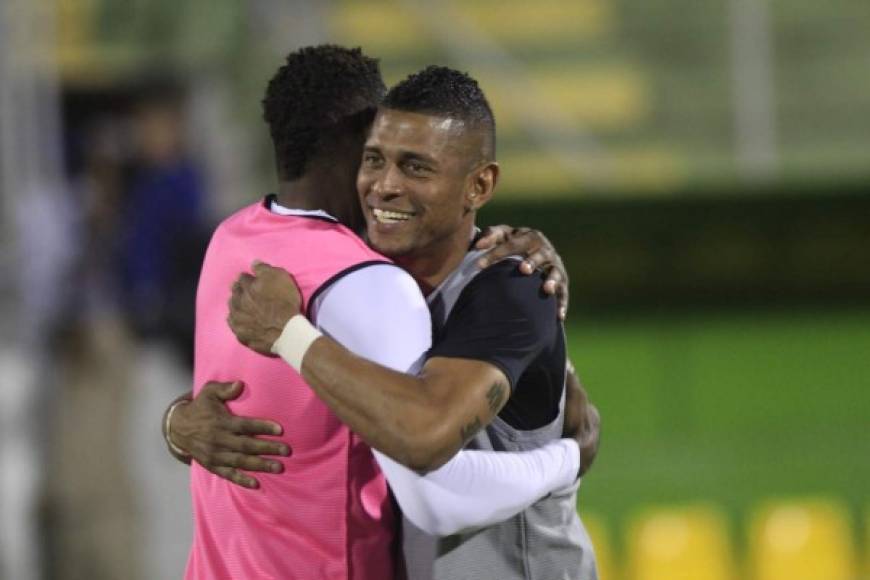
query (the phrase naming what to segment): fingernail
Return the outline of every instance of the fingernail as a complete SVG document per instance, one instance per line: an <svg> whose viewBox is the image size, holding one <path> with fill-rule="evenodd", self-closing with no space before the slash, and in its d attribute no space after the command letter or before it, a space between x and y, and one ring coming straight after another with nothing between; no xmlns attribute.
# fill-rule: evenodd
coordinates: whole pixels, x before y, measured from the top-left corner
<svg viewBox="0 0 870 580"><path fill-rule="evenodd" d="M280 463L276 463L274 462L270 464L270 471L273 473L279 473L283 471L283 467Z"/></svg>
<svg viewBox="0 0 870 580"><path fill-rule="evenodd" d="M288 456L290 455L290 451L289 447L285 446L282 446L280 449L280 454L284 456Z"/></svg>

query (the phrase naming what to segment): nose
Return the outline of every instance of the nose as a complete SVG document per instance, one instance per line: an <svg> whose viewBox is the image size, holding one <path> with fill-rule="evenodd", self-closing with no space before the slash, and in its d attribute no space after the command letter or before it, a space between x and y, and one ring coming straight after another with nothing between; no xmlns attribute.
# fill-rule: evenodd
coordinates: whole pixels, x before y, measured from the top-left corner
<svg viewBox="0 0 870 580"><path fill-rule="evenodd" d="M390 201L400 196L402 191L401 186L401 177L399 169L394 165L390 165L379 175L372 185L372 192L380 199L384 201Z"/></svg>

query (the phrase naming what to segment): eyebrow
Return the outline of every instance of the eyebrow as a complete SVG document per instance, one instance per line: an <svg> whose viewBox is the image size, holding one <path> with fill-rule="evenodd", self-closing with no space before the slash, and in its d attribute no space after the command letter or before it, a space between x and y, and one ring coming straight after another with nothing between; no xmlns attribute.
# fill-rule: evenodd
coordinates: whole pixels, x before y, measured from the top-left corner
<svg viewBox="0 0 870 580"><path fill-rule="evenodd" d="M441 164L432 156L417 151L403 150L399 150L399 161L406 162L410 160L424 162L438 168ZM383 147L378 144L364 145L364 152L371 152L383 155Z"/></svg>

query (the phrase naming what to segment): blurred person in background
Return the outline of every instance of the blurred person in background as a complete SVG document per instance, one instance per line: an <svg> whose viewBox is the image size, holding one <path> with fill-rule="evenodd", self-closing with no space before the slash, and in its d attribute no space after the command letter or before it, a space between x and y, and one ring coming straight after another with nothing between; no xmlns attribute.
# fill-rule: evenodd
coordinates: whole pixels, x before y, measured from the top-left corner
<svg viewBox="0 0 870 580"><path fill-rule="evenodd" d="M182 574L190 532L189 523L189 499L183 488L185 476L163 458L162 445L154 437L147 409L159 414L165 398L176 395L167 386L189 381L194 273L207 235L206 194L198 165L188 154L184 136L186 114L180 90L151 80L128 91L89 94L70 110L73 126L67 136L73 173L74 208L53 212L46 209L40 215L75 216L77 239L65 245L75 253L71 265L56 272L72 272L52 287L62 288L64 318L54 334L58 355L58 386L49 479L48 528L49 575L54 578L173 578ZM65 230L54 227L54 237Z"/></svg>
<svg viewBox="0 0 870 580"><path fill-rule="evenodd" d="M147 578L177 578L184 568L191 531L190 502L186 487L187 475L167 462L161 440L154 438L151 417L162 412L166 399L177 396L179 386L189 382L192 357L193 308L198 269L209 234L208 196L199 164L189 154L185 138L186 116L184 96L178 86L164 82L147 89L134 108L132 121L135 167L121 212L119 265L121 304L134 339L127 423L127 456L138 458L130 464L134 491L139 501L143 572Z"/></svg>
<svg viewBox="0 0 870 580"><path fill-rule="evenodd" d="M15 200L16 255L10 256L15 265L14 276L9 277L21 298L21 311L7 313L10 317L4 321L0 354L0 523L0 577L25 580L38 579L51 568L46 562L47 552L43 543L45 494L55 475L45 464L50 456L53 430L44 426L52 424L59 397L64 392L63 373L56 363L71 345L63 339L74 319L79 295L68 291L75 283L78 262L83 252L82 208L70 188L50 180L34 179Z"/></svg>
<svg viewBox="0 0 870 580"><path fill-rule="evenodd" d="M135 335L146 342L152 339L169 341L185 364L190 365L193 319L190 305L195 294L196 274L209 233L208 198L201 169L188 153L184 133L185 123L184 100L178 88L159 85L150 90L134 108L133 135L137 156L131 182L122 207L120 271L123 307Z"/></svg>
<svg viewBox="0 0 870 580"><path fill-rule="evenodd" d="M118 202L123 192L123 123L119 117L101 116L88 123L70 140L79 143L83 154L69 181L50 186L45 183L21 194L17 202L19 267L24 322L16 342L25 351L7 361L4 352L0 452L4 472L0 510L3 515L3 578L111 578L136 576L134 507L120 445L125 376L128 353L118 310L113 267L117 246Z"/></svg>

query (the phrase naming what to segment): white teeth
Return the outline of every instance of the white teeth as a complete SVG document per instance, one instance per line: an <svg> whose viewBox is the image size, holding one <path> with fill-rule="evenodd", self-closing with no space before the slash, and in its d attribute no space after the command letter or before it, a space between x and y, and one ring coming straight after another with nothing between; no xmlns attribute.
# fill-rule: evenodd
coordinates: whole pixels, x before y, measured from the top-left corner
<svg viewBox="0 0 870 580"><path fill-rule="evenodd" d="M410 213L406 213L384 210L373 208L372 213L378 222L387 224L396 223L410 219L414 215Z"/></svg>

